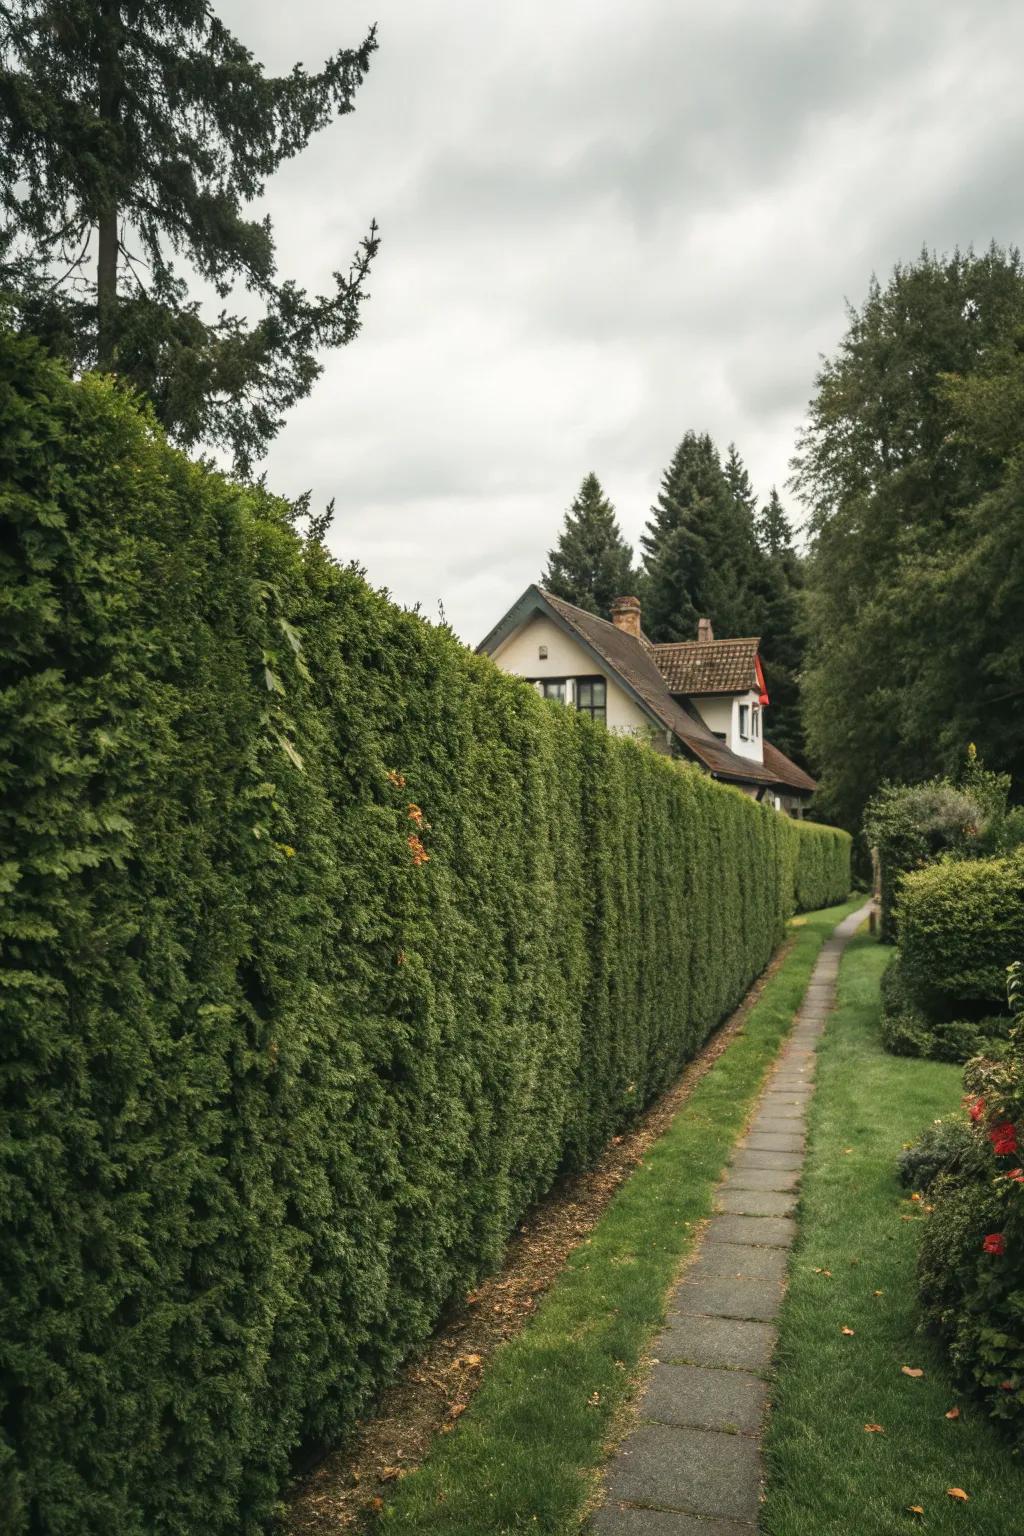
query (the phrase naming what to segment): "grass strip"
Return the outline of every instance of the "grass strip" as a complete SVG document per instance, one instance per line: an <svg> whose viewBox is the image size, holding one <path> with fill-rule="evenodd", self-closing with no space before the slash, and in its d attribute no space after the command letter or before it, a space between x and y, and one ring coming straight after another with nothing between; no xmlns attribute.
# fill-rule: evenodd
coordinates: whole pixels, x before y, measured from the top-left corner
<svg viewBox="0 0 1024 1536"><path fill-rule="evenodd" d="M959 1067L887 1055L880 1042L878 981L892 953L864 936L847 949L840 974L839 1009L830 1021L820 1052L800 1210L801 1229L781 1324L778 1382L767 1442L769 1477L761 1528L771 1536L892 1536L917 1529L933 1535L1021 1536L1024 1531L1024 1471L987 1419L955 1390L939 1344L917 1330L915 1255L925 1212L895 1180L895 1162L904 1142L914 1139L931 1121L957 1111L961 1092ZM967 1503L948 1496L949 1487L967 1492ZM916 1379L902 1374L903 1365L925 1372ZM961 1411L954 1421L944 1415L955 1406Z"/></svg>
<svg viewBox="0 0 1024 1536"><path fill-rule="evenodd" d="M640 1354L664 1316L665 1296L698 1223L710 1213L713 1187L803 996L822 943L842 917L857 907L857 901L800 917L791 924L792 946L727 1049L699 1084L675 1120L614 1198L592 1233L574 1252L527 1328L498 1352L486 1379L453 1433L440 1439L423 1465L401 1482L381 1515L382 1528L459 1536L496 1536L500 1533L576 1531L612 1419L629 1389Z"/></svg>

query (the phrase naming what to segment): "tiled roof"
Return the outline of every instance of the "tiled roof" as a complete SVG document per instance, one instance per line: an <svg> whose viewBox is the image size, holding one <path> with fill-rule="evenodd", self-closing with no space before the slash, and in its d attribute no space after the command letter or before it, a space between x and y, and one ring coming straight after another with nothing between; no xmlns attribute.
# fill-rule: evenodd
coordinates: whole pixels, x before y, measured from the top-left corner
<svg viewBox="0 0 1024 1536"><path fill-rule="evenodd" d="M670 692L674 694L693 695L740 692L750 689L760 690L756 667L759 637L695 642L657 644L652 647L653 656Z"/></svg>
<svg viewBox="0 0 1024 1536"><path fill-rule="evenodd" d="M552 608L605 659L634 690L660 722L680 740L712 772L721 777L766 784L775 782L773 775L754 762L734 754L699 718L671 696L654 658L657 649L611 624L544 591L543 595Z"/></svg>
<svg viewBox="0 0 1024 1536"><path fill-rule="evenodd" d="M809 793L817 789L816 781L808 774L768 741L763 740L763 754L764 766L773 773L775 782L800 791Z"/></svg>
<svg viewBox="0 0 1024 1536"><path fill-rule="evenodd" d="M583 640L590 650L603 660L662 725L715 776L733 782L771 786L784 786L808 793L816 787L814 781L767 741L763 741L763 765L733 753L721 738L713 733L699 716L696 707L674 697L659 665L659 651L716 650L721 647L741 647L751 658L749 671L737 688L706 689L702 691L739 691L760 686L754 668L758 641L749 639L686 645L653 646L644 634L638 639L609 622L560 599L538 587L532 587L477 648L489 654L508 632L526 619L529 610L544 605Z"/></svg>

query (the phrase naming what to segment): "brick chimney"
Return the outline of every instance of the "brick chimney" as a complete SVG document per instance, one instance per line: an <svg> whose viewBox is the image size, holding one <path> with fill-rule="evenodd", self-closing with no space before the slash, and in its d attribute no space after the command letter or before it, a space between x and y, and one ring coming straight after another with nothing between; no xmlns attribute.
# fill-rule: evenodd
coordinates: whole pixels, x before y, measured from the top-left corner
<svg viewBox="0 0 1024 1536"><path fill-rule="evenodd" d="M641 604L635 596L622 596L613 600L611 607L611 621L615 627L637 639L641 638Z"/></svg>
<svg viewBox="0 0 1024 1536"><path fill-rule="evenodd" d="M704 643L713 641L714 637L711 620L706 617L701 617L698 622L698 630L697 639L699 643Z"/></svg>

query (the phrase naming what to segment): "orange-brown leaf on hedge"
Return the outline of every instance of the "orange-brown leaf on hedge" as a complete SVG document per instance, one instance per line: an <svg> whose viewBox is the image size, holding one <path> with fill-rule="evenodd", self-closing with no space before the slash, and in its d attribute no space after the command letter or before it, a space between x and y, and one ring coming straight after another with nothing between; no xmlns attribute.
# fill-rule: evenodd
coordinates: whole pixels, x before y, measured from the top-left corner
<svg viewBox="0 0 1024 1536"><path fill-rule="evenodd" d="M947 1411L944 1416L948 1420L955 1420L959 1418L961 1411L958 1406L955 1406Z"/></svg>
<svg viewBox="0 0 1024 1536"><path fill-rule="evenodd" d="M947 1489L948 1496L959 1501L968 1501L969 1495L962 1489L958 1487L952 1487Z"/></svg>
<svg viewBox="0 0 1024 1536"><path fill-rule="evenodd" d="M903 1365L900 1371L905 1375L912 1378L920 1378L924 1376L924 1371L920 1368L916 1368Z"/></svg>

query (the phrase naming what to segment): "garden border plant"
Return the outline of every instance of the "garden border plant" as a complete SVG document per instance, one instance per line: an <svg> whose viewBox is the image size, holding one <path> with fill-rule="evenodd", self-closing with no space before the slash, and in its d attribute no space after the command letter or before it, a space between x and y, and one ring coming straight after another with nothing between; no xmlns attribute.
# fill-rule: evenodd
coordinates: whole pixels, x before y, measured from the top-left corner
<svg viewBox="0 0 1024 1536"><path fill-rule="evenodd" d="M74 383L32 343L0 334L0 806L2 972L0 1220L10 1237L0 1248L0 1491L14 1536L37 1526L84 1536L218 1536L256 1531L273 1510L297 1445L334 1442L432 1326L446 1303L497 1263L513 1223L563 1169L583 1166L671 1080L768 962L795 902L844 897L849 887L849 838L798 822L549 703L335 563L317 537L300 539L289 505L176 453L124 390L92 375Z"/></svg>

